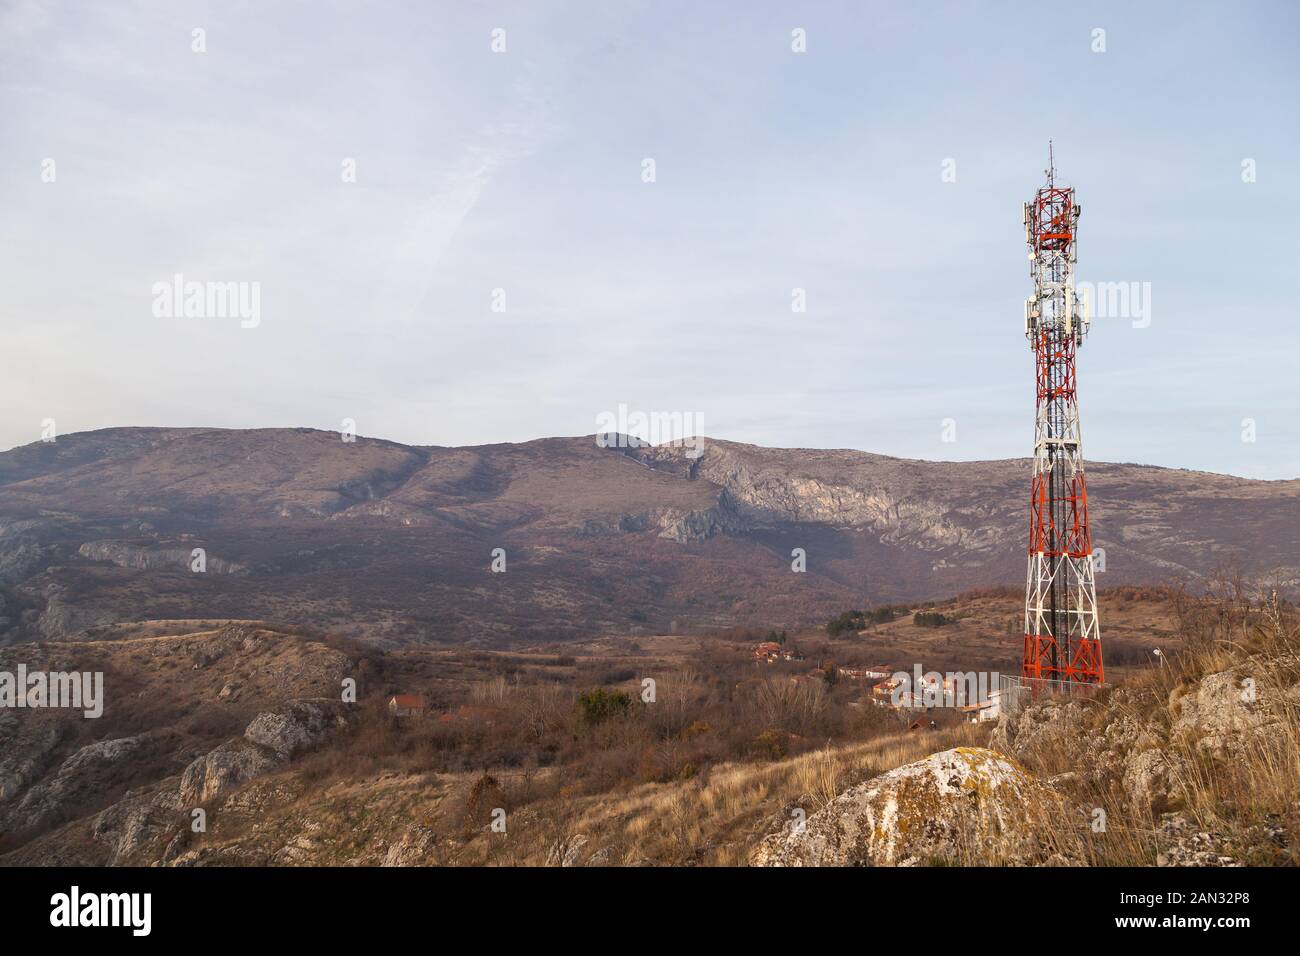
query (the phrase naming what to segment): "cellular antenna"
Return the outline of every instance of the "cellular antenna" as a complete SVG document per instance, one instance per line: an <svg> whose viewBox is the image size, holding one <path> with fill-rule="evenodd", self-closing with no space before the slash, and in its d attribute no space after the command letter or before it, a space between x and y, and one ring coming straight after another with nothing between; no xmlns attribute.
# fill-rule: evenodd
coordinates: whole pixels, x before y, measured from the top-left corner
<svg viewBox="0 0 1300 956"><path fill-rule="evenodd" d="M1025 332L1035 356L1036 413L1021 679L1033 689L1054 690L1070 684L1101 684L1104 678L1094 573L1094 564L1082 456L1075 356L1090 326L1090 302L1076 295L1074 274L1079 210L1073 187L1054 184L1054 151L1050 141L1047 181L1022 208L1034 290L1025 303Z"/></svg>

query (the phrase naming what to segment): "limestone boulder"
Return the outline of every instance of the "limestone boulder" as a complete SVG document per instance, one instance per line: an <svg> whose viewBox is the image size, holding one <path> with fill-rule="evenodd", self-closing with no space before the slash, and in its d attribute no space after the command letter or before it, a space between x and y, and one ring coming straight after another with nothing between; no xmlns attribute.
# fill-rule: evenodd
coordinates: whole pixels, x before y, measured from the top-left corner
<svg viewBox="0 0 1300 956"><path fill-rule="evenodd" d="M958 747L908 764L847 790L799 824L792 823L765 838L752 855L751 863L764 866L883 866L945 863L986 864L1035 862L1044 854L1037 835L1041 821L1061 812L1057 794L1006 757L984 748Z"/></svg>
<svg viewBox="0 0 1300 956"><path fill-rule="evenodd" d="M189 764L183 772L179 788L179 800L182 807L193 807L226 793L261 775L277 769L285 760L275 750L243 738L236 738L223 744Z"/></svg>

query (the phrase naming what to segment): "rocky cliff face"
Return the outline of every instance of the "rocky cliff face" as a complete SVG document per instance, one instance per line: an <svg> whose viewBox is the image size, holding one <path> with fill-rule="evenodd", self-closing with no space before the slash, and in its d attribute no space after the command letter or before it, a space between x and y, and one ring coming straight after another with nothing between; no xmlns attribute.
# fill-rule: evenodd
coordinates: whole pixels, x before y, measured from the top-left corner
<svg viewBox="0 0 1300 956"><path fill-rule="evenodd" d="M1001 537L994 528L963 529L964 504L953 499L954 487L930 487L918 472L926 463L910 463L857 452L785 451L709 441L696 459L686 457L692 452L680 446L668 445L631 452L651 466L710 482L724 489L735 513L752 525L805 522L824 524L837 528L870 530L891 543L909 542L931 550L962 545L975 550L998 542Z"/></svg>
<svg viewBox="0 0 1300 956"><path fill-rule="evenodd" d="M83 543L78 550L78 554L92 561L105 561L124 568L149 571L168 570L190 570L194 560L193 549L181 547L142 547L119 541L96 541ZM224 574L238 574L248 572L243 565L212 555L204 555L205 573Z"/></svg>

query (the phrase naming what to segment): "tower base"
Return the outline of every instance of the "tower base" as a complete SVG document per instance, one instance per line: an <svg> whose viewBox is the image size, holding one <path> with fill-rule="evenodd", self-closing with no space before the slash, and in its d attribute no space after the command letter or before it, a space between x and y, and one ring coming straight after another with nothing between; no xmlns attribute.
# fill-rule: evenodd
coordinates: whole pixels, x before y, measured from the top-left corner
<svg viewBox="0 0 1300 956"><path fill-rule="evenodd" d="M1099 640L1078 638L1072 642L1068 661L1065 649L1059 647L1055 638L1050 635L1025 634L1024 640L1021 677L1028 681L1054 681L1099 684L1104 683L1104 671Z"/></svg>

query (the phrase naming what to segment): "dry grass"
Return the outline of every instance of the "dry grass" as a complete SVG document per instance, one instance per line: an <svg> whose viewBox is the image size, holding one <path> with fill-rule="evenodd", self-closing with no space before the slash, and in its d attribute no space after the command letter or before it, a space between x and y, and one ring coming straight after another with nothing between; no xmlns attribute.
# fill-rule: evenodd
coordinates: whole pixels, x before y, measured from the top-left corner
<svg viewBox="0 0 1300 956"><path fill-rule="evenodd" d="M1137 807L1121 781L1113 775L1100 780L1077 781L1068 790L1079 806L1105 812L1105 830L1094 833L1091 812L1053 830L1052 846L1068 859L1089 865L1153 865L1162 847L1157 839L1160 811L1182 811L1202 831L1218 834L1233 844L1236 856L1250 863L1297 862L1265 837L1269 826L1295 832L1300 815L1300 694L1300 621L1273 588L1251 588L1235 576L1217 578L1204 594L1180 593L1174 601L1184 648L1126 681L1124 694L1106 694L1087 704L1079 735L1098 735L1105 727L1125 720L1162 730L1159 744L1171 760L1177 794L1166 807ZM1227 671L1253 681L1259 712L1267 727L1259 732L1233 733L1227 751L1184 733L1171 733L1184 697L1194 692L1205 677ZM1086 743L1080 738L1079 749L1024 755L1032 769L1045 774L1069 771Z"/></svg>
<svg viewBox="0 0 1300 956"><path fill-rule="evenodd" d="M641 784L595 795L567 792L563 769L493 771L493 800L508 808L507 834L493 833L482 813L469 820L467 810L485 787L482 773L428 774L389 773L374 779L345 781L324 787L296 785L291 774L254 784L253 791L285 794L282 806L260 805L255 826L224 811L210 835L196 843L226 846L238 860L254 863L278 862L371 864L383 861L386 849L413 826L426 826L439 835L423 862L444 865L533 866L552 864L572 847L581 859L616 865L745 865L751 849L761 837L784 824L796 807L811 815L848 787L939 750L985 743L990 727L964 724L933 732L893 734L771 762L734 762L717 765L690 780ZM302 842L304 859L285 860L281 848L302 833L308 820L317 840Z"/></svg>
<svg viewBox="0 0 1300 956"><path fill-rule="evenodd" d="M382 863L389 847L419 826L437 834L420 860L447 865L544 865L567 853L616 865L744 865L758 840L788 823L794 810L815 814L846 789L905 764L956 746L986 744L991 726L958 724L927 732L902 733L898 715L860 702L866 685L833 686L751 664L742 648L712 648L687 660L678 646L667 658L513 658L511 673L494 673L498 655L480 662L441 652L425 670L454 676L458 693L422 683L415 652L372 661L374 686L427 689L448 718L396 723L380 707L366 708L351 733L278 775L256 782L215 814L213 831L195 845L238 847L237 858L250 863ZM1081 705L1075 744L1015 757L1042 779L1077 770L1088 743L1124 721L1158 726L1161 746L1177 757L1181 798L1173 805L1206 830L1239 835L1244 846L1258 824L1296 819L1300 757L1300 635L1293 609L1230 578L1202 594L1175 593L1168 606L1180 640L1159 640L1168 657L1125 675L1122 692L1105 692ZM1070 807L1054 807L1045 840L1064 860L1091 865L1150 865L1156 859L1158 815L1136 811L1117 773L1095 779L1056 780ZM1273 721L1269 733L1248 737L1228 760L1184 739L1165 740L1185 698L1205 676L1233 668L1255 680L1260 705ZM629 716L595 725L583 721L575 695L605 675L635 699ZM648 709L635 704L641 673L658 677L659 702ZM229 676L216 666L185 673L209 683L209 698ZM856 649L863 660L875 660L884 626ZM494 833L488 823L497 806L507 810L507 834ZM967 617L952 632L988 636ZM1105 812L1105 831L1091 829L1093 808ZM242 816L236 803L266 800ZM852 661L841 645L826 645L838 657ZM1279 862L1261 847L1258 862ZM152 640L139 645L152 651L167 644Z"/></svg>
<svg viewBox="0 0 1300 956"><path fill-rule="evenodd" d="M717 765L698 778L679 782L642 784L614 794L544 800L530 806L524 818L527 828L512 829L512 863L543 865L556 838L571 841L577 834L589 837L582 855L606 851L600 858L613 865L745 865L751 847L765 834L781 826L796 806L811 815L848 787L937 751L965 745L983 745L990 727L964 724L935 732L894 734L836 748L829 747L784 760L767 763L739 762ZM491 862L483 848L479 862ZM491 842L486 833L478 841Z"/></svg>
<svg viewBox="0 0 1300 956"><path fill-rule="evenodd" d="M566 736L589 734L576 763L490 767L490 784L481 768L440 772L425 765L429 752L406 750L363 726L348 761L365 749L384 758L353 765L338 779L333 766L312 786L288 789L297 795L245 834L219 827L213 838L258 842L299 831L304 820L314 821L327 836L312 862L382 862L386 848L417 824L439 834L422 861L447 865L548 865L565 856L612 865L744 865L760 838L785 826L796 809L811 816L848 788L943 749L987 744L991 726L963 724L917 733L864 728L856 739L841 737L781 759L730 758L689 763L693 738L719 734L720 727L701 730L700 697L719 685L693 675L666 689L663 725L648 725L636 733L604 727L583 732L573 723L570 689L526 687L486 680L468 695L477 706L507 707L543 739L556 727ZM1179 615L1189 646L1077 707L1076 737L1042 753L1013 754L1041 779L1081 770L1081 754L1113 727L1144 726L1160 731L1134 747L1159 747L1179 758L1181 798L1170 808L1182 811L1200 827L1232 838L1248 862L1279 862L1276 852L1250 842L1260 823L1294 818L1300 769L1300 701L1293 689L1300 680L1300 639L1293 611L1277 602L1212 594L1182 604ZM1119 774L1122 758L1104 775L1051 781L1067 800L1042 809L1045 850L1065 862L1086 865L1152 865L1158 852L1158 811L1135 809ZM1273 721L1267 734L1248 735L1227 759L1170 732L1183 699L1208 675L1234 668L1255 679L1260 706ZM774 719L794 725L825 706L817 686L795 695L776 685L754 685L756 721L745 733ZM665 751L664 765L689 770L671 775L626 773L625 761L652 740L684 751ZM494 833L488 825L489 804L507 809L508 833ZM983 848L967 862L986 864L997 861ZM269 850L249 847L244 859L265 860ZM1095 810L1105 813L1105 829L1093 830ZM294 772L302 778L311 765L308 760ZM717 725L720 705L706 715Z"/></svg>

